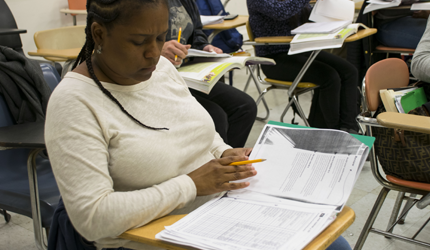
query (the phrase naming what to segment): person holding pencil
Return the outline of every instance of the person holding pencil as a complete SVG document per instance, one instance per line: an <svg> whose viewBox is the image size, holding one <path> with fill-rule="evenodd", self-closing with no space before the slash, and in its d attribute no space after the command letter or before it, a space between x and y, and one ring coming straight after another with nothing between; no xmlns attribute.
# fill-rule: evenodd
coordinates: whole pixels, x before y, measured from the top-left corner
<svg viewBox="0 0 430 250"><path fill-rule="evenodd" d="M202 93L196 90L190 89L191 93L197 100L209 113L215 125L216 130L226 143L234 147L243 147L247 139L255 120L257 112L257 108L254 100L247 94L221 81L216 84L209 94ZM189 47L210 52L222 53L224 51L208 43L207 36L203 33L198 7L193 0L168 0L169 8L169 28L166 38L166 42L163 47L161 54L177 67L181 65L188 52Z"/></svg>
<svg viewBox="0 0 430 250"><path fill-rule="evenodd" d="M45 127L45 140L51 164L62 199L54 217L49 236L49 249L63 249L57 243L76 239L71 245L85 241L95 249L111 248L148 249L146 245L118 238L120 234L130 229L142 226L153 220L171 213L182 214L190 212L220 192L248 187L249 182L238 181L258 174L250 164L235 166L229 165L234 162L249 160L250 148L233 148L226 144L216 132L211 117L189 92L187 86L173 65L165 58L160 56L168 29L169 12L167 2L163 0L87 0L87 11L86 40L72 72L68 72L52 94L48 104ZM60 237L70 232L74 234Z"/></svg>

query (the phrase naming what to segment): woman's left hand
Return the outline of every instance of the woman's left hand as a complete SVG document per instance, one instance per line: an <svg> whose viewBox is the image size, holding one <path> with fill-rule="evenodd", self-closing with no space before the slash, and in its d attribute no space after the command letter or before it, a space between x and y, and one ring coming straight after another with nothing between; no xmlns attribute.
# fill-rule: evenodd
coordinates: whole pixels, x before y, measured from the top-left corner
<svg viewBox="0 0 430 250"><path fill-rule="evenodd" d="M249 156L252 151L252 148L235 148L231 149L228 149L224 151L221 157L221 158L231 156L241 156L246 155L244 156Z"/></svg>
<svg viewBox="0 0 430 250"><path fill-rule="evenodd" d="M210 52L214 52L218 54L219 54L223 53L222 49L219 48L212 45L207 45L202 49L205 51Z"/></svg>

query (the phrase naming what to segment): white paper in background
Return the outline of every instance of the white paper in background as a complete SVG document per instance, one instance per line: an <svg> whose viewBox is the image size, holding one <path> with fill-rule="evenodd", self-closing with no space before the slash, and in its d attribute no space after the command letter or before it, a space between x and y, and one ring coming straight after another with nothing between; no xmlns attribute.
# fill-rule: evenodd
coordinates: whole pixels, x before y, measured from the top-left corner
<svg viewBox="0 0 430 250"><path fill-rule="evenodd" d="M416 3L412 4L411 9L412 10L430 10L430 2L425 2L427 3Z"/></svg>
<svg viewBox="0 0 430 250"><path fill-rule="evenodd" d="M353 21L354 15L355 5L353 1L347 0L318 0L314 6L310 16L309 20L316 22L338 21L341 20L348 20Z"/></svg>

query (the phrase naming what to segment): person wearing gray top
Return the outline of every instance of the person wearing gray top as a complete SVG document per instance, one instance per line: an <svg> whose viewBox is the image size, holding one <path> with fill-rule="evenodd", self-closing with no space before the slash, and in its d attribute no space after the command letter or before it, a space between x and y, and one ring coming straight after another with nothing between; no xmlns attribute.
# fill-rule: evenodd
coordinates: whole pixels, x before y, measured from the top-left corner
<svg viewBox="0 0 430 250"><path fill-rule="evenodd" d="M430 82L430 26L429 24L430 20L428 20L426 28L424 33L417 47L412 59L411 68L411 73L417 78L421 80L426 82Z"/></svg>

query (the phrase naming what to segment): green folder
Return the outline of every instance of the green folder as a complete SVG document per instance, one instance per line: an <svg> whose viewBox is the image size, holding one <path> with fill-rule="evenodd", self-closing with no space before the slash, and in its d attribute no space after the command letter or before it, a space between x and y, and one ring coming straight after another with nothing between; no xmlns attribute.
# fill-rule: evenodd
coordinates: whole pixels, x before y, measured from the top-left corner
<svg viewBox="0 0 430 250"><path fill-rule="evenodd" d="M354 137L360 141L364 144L369 147L369 152L372 147L376 138L362 135L350 134ZM268 124L282 126L294 128L304 128L315 129L315 128L298 125L290 124L274 121L269 121Z"/></svg>
<svg viewBox="0 0 430 250"><path fill-rule="evenodd" d="M405 113L408 113L409 111L421 106L427 102L426 96L424 92L423 88L418 88L418 89L411 91L407 93L403 96L401 98L401 104Z"/></svg>

